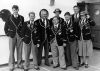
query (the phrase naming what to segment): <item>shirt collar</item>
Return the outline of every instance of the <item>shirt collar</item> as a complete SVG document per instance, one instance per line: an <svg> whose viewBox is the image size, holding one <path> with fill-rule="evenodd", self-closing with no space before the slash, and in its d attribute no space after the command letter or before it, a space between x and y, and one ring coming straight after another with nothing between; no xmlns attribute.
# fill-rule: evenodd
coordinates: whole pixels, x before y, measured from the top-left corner
<svg viewBox="0 0 100 71"><path fill-rule="evenodd" d="M30 25L32 23L34 23L34 21L30 21Z"/></svg>
<svg viewBox="0 0 100 71"><path fill-rule="evenodd" d="M12 15L16 18L19 16L17 15Z"/></svg>
<svg viewBox="0 0 100 71"><path fill-rule="evenodd" d="M70 21L70 20L67 21L66 19L66 23L68 23L69 25Z"/></svg>
<svg viewBox="0 0 100 71"><path fill-rule="evenodd" d="M59 24L55 25L54 23L54 28L56 26L57 28Z"/></svg>

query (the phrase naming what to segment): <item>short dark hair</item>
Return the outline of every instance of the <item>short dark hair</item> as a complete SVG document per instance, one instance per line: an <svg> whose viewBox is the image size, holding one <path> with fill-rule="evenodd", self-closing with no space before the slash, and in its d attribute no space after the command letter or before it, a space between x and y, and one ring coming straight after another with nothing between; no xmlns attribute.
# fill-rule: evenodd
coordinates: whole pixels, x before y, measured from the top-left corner
<svg viewBox="0 0 100 71"><path fill-rule="evenodd" d="M59 22L59 17L55 16L52 18L52 22L53 22L54 18L58 18L57 19Z"/></svg>
<svg viewBox="0 0 100 71"><path fill-rule="evenodd" d="M73 8L77 7L78 8L80 9L79 6L75 5Z"/></svg>
<svg viewBox="0 0 100 71"><path fill-rule="evenodd" d="M69 15L70 16L71 15L70 12L66 12L64 15L64 16Z"/></svg>
<svg viewBox="0 0 100 71"><path fill-rule="evenodd" d="M12 8L13 10L13 8L17 10L19 9L18 5L13 5Z"/></svg>
<svg viewBox="0 0 100 71"><path fill-rule="evenodd" d="M49 16L49 13L47 9L41 9L39 13L40 18L41 17L41 13L42 11L46 11Z"/></svg>
<svg viewBox="0 0 100 71"><path fill-rule="evenodd" d="M30 14L34 14L35 16L35 12L29 12L29 17L30 15Z"/></svg>

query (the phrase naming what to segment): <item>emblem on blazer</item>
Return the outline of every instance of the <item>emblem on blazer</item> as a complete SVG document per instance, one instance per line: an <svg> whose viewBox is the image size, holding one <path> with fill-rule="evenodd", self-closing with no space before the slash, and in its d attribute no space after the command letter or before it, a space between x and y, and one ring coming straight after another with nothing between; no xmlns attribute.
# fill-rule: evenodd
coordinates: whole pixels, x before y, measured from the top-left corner
<svg viewBox="0 0 100 71"><path fill-rule="evenodd" d="M61 35L61 31L60 30L58 34Z"/></svg>
<svg viewBox="0 0 100 71"><path fill-rule="evenodd" d="M71 32L73 32L72 28L70 31Z"/></svg>
<svg viewBox="0 0 100 71"><path fill-rule="evenodd" d="M34 32L36 35L37 32L35 28L34 27Z"/></svg>
<svg viewBox="0 0 100 71"><path fill-rule="evenodd" d="M35 33L37 33L36 29L34 32Z"/></svg>

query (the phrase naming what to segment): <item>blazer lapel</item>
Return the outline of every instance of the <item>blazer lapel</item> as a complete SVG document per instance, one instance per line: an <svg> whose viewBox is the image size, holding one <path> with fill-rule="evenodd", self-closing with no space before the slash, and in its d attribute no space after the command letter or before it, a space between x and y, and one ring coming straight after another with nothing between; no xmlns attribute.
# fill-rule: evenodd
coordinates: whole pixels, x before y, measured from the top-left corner
<svg viewBox="0 0 100 71"><path fill-rule="evenodd" d="M18 26L17 26L14 21L14 17L15 16L11 15L10 19L16 28L18 29L18 27L22 22L22 20L20 16L19 14L18 17L19 19L20 17L20 21L18 22Z"/></svg>
<svg viewBox="0 0 100 71"><path fill-rule="evenodd" d="M47 24L46 27L46 28L49 27L49 23L50 24L48 19L46 19Z"/></svg>
<svg viewBox="0 0 100 71"><path fill-rule="evenodd" d="M39 22L42 27L45 28L45 24L43 22L41 18L39 21Z"/></svg>

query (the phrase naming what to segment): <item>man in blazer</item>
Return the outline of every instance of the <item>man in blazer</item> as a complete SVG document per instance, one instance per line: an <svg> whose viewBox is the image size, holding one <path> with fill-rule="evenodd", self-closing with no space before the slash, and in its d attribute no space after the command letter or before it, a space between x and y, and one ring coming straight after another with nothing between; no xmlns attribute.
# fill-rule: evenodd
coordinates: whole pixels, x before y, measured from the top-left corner
<svg viewBox="0 0 100 71"><path fill-rule="evenodd" d="M37 37L38 36L37 40L38 44L38 56L37 54L38 58L38 65L41 65L42 55L42 51L44 46L45 58L45 65L49 66L49 62L48 58L49 54L48 39L47 40L48 36L47 38L48 32L48 30L50 26L50 22L48 18L49 13L48 12L46 9L42 9L39 14L40 15L40 19L39 19L35 21L37 30L37 35L38 33Z"/></svg>
<svg viewBox="0 0 100 71"><path fill-rule="evenodd" d="M74 27L74 31L77 31L75 32L76 34L76 40L77 38L76 42L76 46L78 49L78 36L79 26L78 26L80 18L80 10L79 6L76 5L73 7L74 13L72 16L72 20L75 28ZM78 55L78 61L80 65L80 57Z"/></svg>
<svg viewBox="0 0 100 71"><path fill-rule="evenodd" d="M36 38L37 36L36 35L37 31L36 30L34 21L35 17L35 13L34 12L30 12L29 15L30 20L25 22L22 29L22 33L24 45L25 53L25 66L24 71L28 71L29 61L29 59L31 51L32 49L33 61L34 69L39 70L39 68L37 62L37 53L36 55L37 51L36 42Z"/></svg>
<svg viewBox="0 0 100 71"><path fill-rule="evenodd" d="M78 64L78 59L77 48L78 50L77 43L77 36L76 31L77 33L76 28L77 30L76 25L77 24L73 23L73 21L69 12L67 12L67 14L66 12L64 16L66 20L64 26L65 24L64 28L65 27L67 32L69 44L70 44L70 48L71 54L72 63L73 69L74 67L77 71L79 69Z"/></svg>
<svg viewBox="0 0 100 71"><path fill-rule="evenodd" d="M66 65L68 66L72 65L71 54L71 52L70 49L71 51L70 46L69 42L75 38L73 38L69 39L69 35L70 36L68 32L70 32L68 31L72 28L72 24L71 15L69 12L67 12L64 14L65 20L63 25L66 31L66 35L68 42L65 44L67 44L65 48L65 53Z"/></svg>
<svg viewBox="0 0 100 71"><path fill-rule="evenodd" d="M72 16L72 21L74 25L75 28L74 31L75 29L77 36L78 34L77 30L78 31L79 30L79 26L78 26L80 18L80 13L79 12L80 10L78 6L76 5L73 7L74 13Z"/></svg>
<svg viewBox="0 0 100 71"><path fill-rule="evenodd" d="M59 23L59 18L58 17L54 17L52 21L53 23L53 24L49 30L48 37L48 39L51 45L51 49L53 58L53 66L54 64L53 68L59 67L60 64L60 68L65 70L66 69L66 65L64 51L64 47L63 46L67 44L65 44L67 41L66 36L65 32L66 33L65 29L64 29L62 24Z"/></svg>
<svg viewBox="0 0 100 71"><path fill-rule="evenodd" d="M13 5L12 9L13 13L10 17L9 21L7 23L6 21L5 28L4 29L7 36L9 36L9 46L10 52L9 61L10 71L13 71L14 70L15 62L14 51L15 53L15 46L17 50L17 66L18 68L22 68L22 62L21 64L22 60L22 47L23 43L22 45L21 34L22 36L21 31L24 20L23 16L19 15L18 13L19 9L17 5Z"/></svg>

